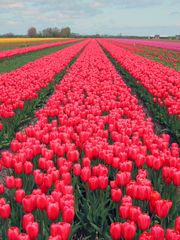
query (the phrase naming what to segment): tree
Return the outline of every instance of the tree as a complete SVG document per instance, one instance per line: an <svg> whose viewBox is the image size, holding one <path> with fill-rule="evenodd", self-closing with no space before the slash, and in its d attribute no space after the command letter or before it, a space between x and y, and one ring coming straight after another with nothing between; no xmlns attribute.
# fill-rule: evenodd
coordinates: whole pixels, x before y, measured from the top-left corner
<svg viewBox="0 0 180 240"><path fill-rule="evenodd" d="M71 35L71 31L70 27L64 27L66 28L62 28L60 34L61 37L70 37Z"/></svg>
<svg viewBox="0 0 180 240"><path fill-rule="evenodd" d="M10 32L9 33L3 34L3 37L11 38L14 37L14 34Z"/></svg>
<svg viewBox="0 0 180 240"><path fill-rule="evenodd" d="M43 29L42 32L43 37L51 37L52 35L52 28L48 27L50 28Z"/></svg>
<svg viewBox="0 0 180 240"><path fill-rule="evenodd" d="M31 27L29 28L27 33L28 37L36 37L37 35L37 31L35 27Z"/></svg>

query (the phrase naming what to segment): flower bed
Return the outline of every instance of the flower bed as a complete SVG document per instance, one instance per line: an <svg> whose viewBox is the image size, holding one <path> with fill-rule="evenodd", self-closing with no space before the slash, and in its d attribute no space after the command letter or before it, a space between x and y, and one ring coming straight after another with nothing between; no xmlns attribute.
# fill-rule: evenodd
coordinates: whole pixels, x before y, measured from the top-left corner
<svg viewBox="0 0 180 240"><path fill-rule="evenodd" d="M50 98L45 107L41 109L36 113L38 120L34 125L29 126L22 132L18 132L15 139L11 143L11 151L6 151L2 153L1 165L11 170L11 174L5 178L5 185L1 184L0 213L2 220L2 228L3 240L8 235L9 239L36 239L63 240L77 238L79 234L91 239L98 237L104 237L104 239L162 239L179 239L180 233L179 202L178 195L178 186L180 186L180 177L179 146L175 143L169 146L169 135L165 134L159 137L154 133L152 120L145 115L135 96L131 95L131 90L125 84L96 41L92 40L57 87L55 92Z"/></svg>

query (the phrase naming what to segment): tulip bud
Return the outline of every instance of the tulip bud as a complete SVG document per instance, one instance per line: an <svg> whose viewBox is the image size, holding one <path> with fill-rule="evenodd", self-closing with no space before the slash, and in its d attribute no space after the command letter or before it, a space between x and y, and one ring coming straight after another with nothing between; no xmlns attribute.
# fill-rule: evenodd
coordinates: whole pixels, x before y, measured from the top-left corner
<svg viewBox="0 0 180 240"><path fill-rule="evenodd" d="M136 231L136 225L132 222L126 222L122 224L122 230L123 236L126 240L130 240L134 238Z"/></svg>
<svg viewBox="0 0 180 240"><path fill-rule="evenodd" d="M49 219L53 221L57 219L59 215L59 207L58 203L49 203L47 206L47 215Z"/></svg>
<svg viewBox="0 0 180 240"><path fill-rule="evenodd" d="M6 186L10 189L14 188L15 186L15 180L13 176L6 176Z"/></svg>
<svg viewBox="0 0 180 240"><path fill-rule="evenodd" d="M25 230L27 225L30 223L34 222L34 216L30 213L28 214L23 215L22 224L24 230Z"/></svg>
<svg viewBox="0 0 180 240"><path fill-rule="evenodd" d="M122 196L122 192L121 189L111 189L111 195L112 201L118 203L116 202L120 202Z"/></svg>
<svg viewBox="0 0 180 240"><path fill-rule="evenodd" d="M15 188L19 189L20 188L22 187L22 179L20 178L15 178Z"/></svg>
<svg viewBox="0 0 180 240"><path fill-rule="evenodd" d="M44 194L37 196L36 201L36 205L38 209L42 210L46 209L47 205L47 200L45 194Z"/></svg>
<svg viewBox="0 0 180 240"><path fill-rule="evenodd" d="M16 189L15 196L16 202L21 203L22 203L22 201L25 196L25 191L22 189L18 189L17 191Z"/></svg>
<svg viewBox="0 0 180 240"><path fill-rule="evenodd" d="M154 240L164 240L164 229L160 226L162 225L157 224L153 226L151 230L152 235L154 238Z"/></svg>
<svg viewBox="0 0 180 240"><path fill-rule="evenodd" d="M145 214L140 214L138 217L138 226L141 230L145 230L149 228L150 224L150 219L149 215Z"/></svg>
<svg viewBox="0 0 180 240"><path fill-rule="evenodd" d="M91 176L88 180L88 184L90 189L93 191L97 189L99 185L99 182L97 177L93 176Z"/></svg>
<svg viewBox="0 0 180 240"><path fill-rule="evenodd" d="M119 240L121 237L121 232L122 224L118 222L113 222L112 224L111 222L110 229L110 234L113 240Z"/></svg>
<svg viewBox="0 0 180 240"><path fill-rule="evenodd" d="M154 240L154 239L151 233L147 232L144 232L139 236L138 240Z"/></svg>
<svg viewBox="0 0 180 240"><path fill-rule="evenodd" d="M75 213L73 208L71 207L65 207L62 212L62 217L64 222L71 223L73 221Z"/></svg>
<svg viewBox="0 0 180 240"><path fill-rule="evenodd" d="M175 230L179 232L180 232L180 216L176 218L175 223Z"/></svg>
<svg viewBox="0 0 180 240"><path fill-rule="evenodd" d="M106 176L100 176L98 179L99 184L99 188L102 190L105 190L107 188L108 184L108 177Z"/></svg>
<svg viewBox="0 0 180 240"><path fill-rule="evenodd" d="M120 211L120 216L125 219L129 218L129 216L130 206L126 205L121 205L119 209Z"/></svg>
<svg viewBox="0 0 180 240"><path fill-rule="evenodd" d="M4 186L1 182L0 184L0 194L3 194L4 192Z"/></svg>
<svg viewBox="0 0 180 240"><path fill-rule="evenodd" d="M30 213L34 211L35 207L35 199L33 195L27 195L29 196L25 196L22 201L22 204L24 208L24 210L26 213Z"/></svg>
<svg viewBox="0 0 180 240"><path fill-rule="evenodd" d="M30 239L29 235L24 233L20 233L17 239L18 240L30 240Z"/></svg>
<svg viewBox="0 0 180 240"><path fill-rule="evenodd" d="M164 218L168 215L169 211L172 206L172 202L169 200L157 200L155 203L155 207L156 213L160 218Z"/></svg>
<svg viewBox="0 0 180 240"><path fill-rule="evenodd" d="M28 223L26 227L26 231L30 238L31 239L33 240L36 239L37 235L38 237L39 229L39 224L36 222L34 222L30 223L32 222Z"/></svg>
<svg viewBox="0 0 180 240"><path fill-rule="evenodd" d="M74 164L73 169L73 174L76 176L80 176L81 172L81 165L77 163L78 164Z"/></svg>
<svg viewBox="0 0 180 240"><path fill-rule="evenodd" d="M81 175L80 175L82 180L85 182L87 182L89 178L91 175L91 171L89 167L83 167L81 170Z"/></svg>
<svg viewBox="0 0 180 240"><path fill-rule="evenodd" d="M1 206L0 207L0 216L2 219L6 219L9 218L11 211L10 205L9 204L5 204Z"/></svg>
<svg viewBox="0 0 180 240"><path fill-rule="evenodd" d="M33 164L31 162L27 161L24 163L24 170L25 174L29 175L30 174L32 173L33 169Z"/></svg>
<svg viewBox="0 0 180 240"><path fill-rule="evenodd" d="M17 240L20 233L20 231L18 227L12 227L8 229L8 233L7 233L9 240Z"/></svg>

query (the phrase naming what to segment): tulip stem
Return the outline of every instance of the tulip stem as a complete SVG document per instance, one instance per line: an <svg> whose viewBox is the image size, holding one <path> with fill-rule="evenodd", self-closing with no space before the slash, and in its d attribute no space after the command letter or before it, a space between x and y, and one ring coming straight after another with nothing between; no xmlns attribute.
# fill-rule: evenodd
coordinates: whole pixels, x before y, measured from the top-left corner
<svg viewBox="0 0 180 240"><path fill-rule="evenodd" d="M2 219L2 226L3 224L2 231L2 239L6 239L6 235L8 226L8 223L6 219Z"/></svg>
<svg viewBox="0 0 180 240"><path fill-rule="evenodd" d="M117 202L116 205L116 218L118 222L119 216L119 206Z"/></svg>
<svg viewBox="0 0 180 240"><path fill-rule="evenodd" d="M166 222L164 218L161 219L161 224L164 229L166 229Z"/></svg>

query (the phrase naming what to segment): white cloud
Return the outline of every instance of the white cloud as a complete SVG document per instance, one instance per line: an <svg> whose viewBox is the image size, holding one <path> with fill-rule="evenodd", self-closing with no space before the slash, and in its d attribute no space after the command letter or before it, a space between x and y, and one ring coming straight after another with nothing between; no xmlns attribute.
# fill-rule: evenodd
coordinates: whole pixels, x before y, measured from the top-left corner
<svg viewBox="0 0 180 240"><path fill-rule="evenodd" d="M0 5L0 9L14 9L14 10L18 9L22 9L24 6L24 5L23 1L19 0L17 1L9 0L5 1L7 0L1 0Z"/></svg>
<svg viewBox="0 0 180 240"><path fill-rule="evenodd" d="M101 0L45 0L0 0L0 19L1 25L0 30L0 34L6 32L12 31L16 33L25 33L28 27L33 26L37 27L38 30L48 27L56 27L70 26L73 32L86 33L95 33L99 32L108 33L120 33L122 28L127 26L127 31L133 32L139 27L139 31L145 32L141 27L149 26L151 24L155 26L163 24L167 26L175 26L178 21L180 22L177 9L177 5L179 4L180 0ZM156 31L155 27L153 31Z"/></svg>

